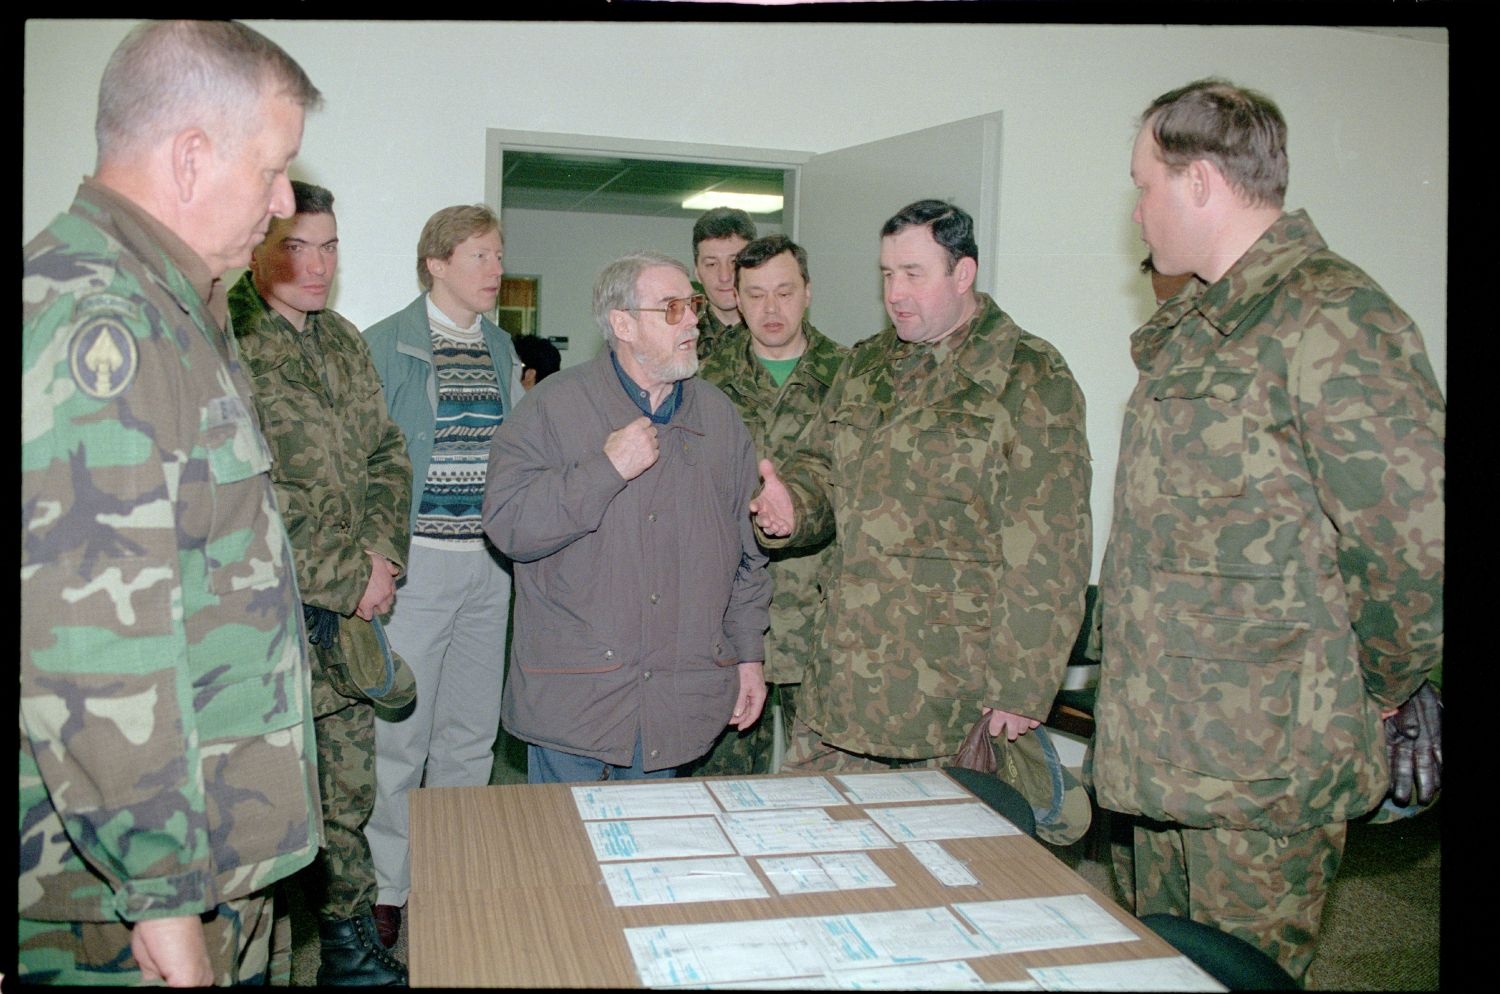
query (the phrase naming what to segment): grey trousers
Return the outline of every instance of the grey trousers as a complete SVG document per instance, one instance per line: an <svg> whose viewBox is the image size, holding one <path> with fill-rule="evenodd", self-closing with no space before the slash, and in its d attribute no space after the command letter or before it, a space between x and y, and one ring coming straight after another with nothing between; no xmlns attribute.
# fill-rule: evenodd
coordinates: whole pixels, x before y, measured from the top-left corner
<svg viewBox="0 0 1500 994"><path fill-rule="evenodd" d="M509 570L491 548L450 551L412 544L406 576L398 588L396 604L385 628L391 646L412 668L418 687L415 709L401 721L376 720L376 799L374 812L365 830L372 852L380 904L405 905L411 887L407 793L422 784L425 769L427 787L487 785L493 762L493 746L498 732L511 585Z"/></svg>

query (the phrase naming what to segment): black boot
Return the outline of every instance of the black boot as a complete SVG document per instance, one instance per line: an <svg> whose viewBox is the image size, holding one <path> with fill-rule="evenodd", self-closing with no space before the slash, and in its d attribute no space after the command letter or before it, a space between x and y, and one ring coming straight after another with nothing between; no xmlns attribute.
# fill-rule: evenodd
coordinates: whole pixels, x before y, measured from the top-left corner
<svg viewBox="0 0 1500 994"><path fill-rule="evenodd" d="M320 921L321 959L317 975L317 985L352 986L408 986L407 968L386 951L379 941L372 914L367 913L347 920Z"/></svg>

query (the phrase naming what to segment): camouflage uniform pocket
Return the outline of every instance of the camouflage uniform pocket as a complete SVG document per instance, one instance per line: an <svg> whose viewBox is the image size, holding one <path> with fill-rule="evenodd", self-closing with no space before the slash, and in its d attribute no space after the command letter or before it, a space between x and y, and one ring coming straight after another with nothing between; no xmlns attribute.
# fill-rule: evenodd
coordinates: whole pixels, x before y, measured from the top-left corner
<svg viewBox="0 0 1500 994"><path fill-rule="evenodd" d="M1240 399L1254 377L1252 373L1203 368L1171 371L1153 389L1150 451L1160 494L1197 498L1238 497L1246 492L1245 454L1247 433Z"/></svg>
<svg viewBox="0 0 1500 994"><path fill-rule="evenodd" d="M925 627L913 641L926 662L919 672L916 688L928 697L963 700L978 700L985 696L989 673L994 666L995 647L992 630L994 596L959 590L927 591Z"/></svg>
<svg viewBox="0 0 1500 994"><path fill-rule="evenodd" d="M1202 615L1165 616L1160 624L1164 637L1158 754L1173 765L1223 780L1244 781L1288 777L1292 733L1296 723L1302 657L1311 629L1303 622Z"/></svg>
<svg viewBox="0 0 1500 994"><path fill-rule="evenodd" d="M209 590L220 596L243 590L274 586L282 582L274 563L289 571L293 565L283 557L288 551L281 519L272 502L268 476L271 465L269 449L240 397L230 394L211 400L203 409L200 425L200 441L206 452L212 497L212 515L205 541Z"/></svg>

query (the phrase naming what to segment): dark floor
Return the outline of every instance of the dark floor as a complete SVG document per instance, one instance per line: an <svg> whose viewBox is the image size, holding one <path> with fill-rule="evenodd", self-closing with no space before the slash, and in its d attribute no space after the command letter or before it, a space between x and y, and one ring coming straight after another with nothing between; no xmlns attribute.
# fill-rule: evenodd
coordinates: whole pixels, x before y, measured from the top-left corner
<svg viewBox="0 0 1500 994"><path fill-rule="evenodd" d="M1388 825L1351 824L1344 861L1326 904L1318 953L1308 974L1308 989L1363 991L1397 990L1436 991L1439 985L1439 889L1441 807L1416 818ZM1102 893L1116 895L1109 867L1107 845L1093 845L1092 834L1074 845L1054 851ZM304 906L293 901L294 946L292 980L297 985L314 985L318 959L316 929ZM502 733L491 783L524 783L525 747ZM405 927L395 953L405 961Z"/></svg>

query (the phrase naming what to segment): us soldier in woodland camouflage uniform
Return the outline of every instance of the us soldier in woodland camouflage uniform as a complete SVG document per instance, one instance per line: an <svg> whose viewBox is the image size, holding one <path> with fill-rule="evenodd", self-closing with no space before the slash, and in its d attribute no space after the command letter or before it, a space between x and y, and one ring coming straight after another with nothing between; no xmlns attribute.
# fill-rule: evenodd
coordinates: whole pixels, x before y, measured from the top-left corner
<svg viewBox="0 0 1500 994"><path fill-rule="evenodd" d="M881 268L892 327L853 347L781 482L769 460L760 464L766 485L750 506L769 546L817 542L837 533L827 584L823 647L809 662L786 766L845 769L916 762L932 765L957 751L972 724L988 714L991 734L1015 738L1035 727L1050 709L1081 621L1090 563L1089 464L1082 395L1058 351L1015 325L987 295L973 291L978 258L970 216L950 204L929 200L907 206L882 228Z"/></svg>
<svg viewBox="0 0 1500 994"><path fill-rule="evenodd" d="M1207 79L1159 97L1145 112L1130 166L1139 197L1135 214L1157 270L1198 276L1133 336L1131 353L1142 373L1124 420L1110 541L1102 568L1103 652L1092 775L1101 805L1140 816L1135 833L1136 913L1168 912L1207 922L1257 944L1300 980L1312 958L1324 897L1341 859L1347 821L1379 805L1391 781L1381 716L1429 702L1424 680L1441 655L1445 411L1416 326L1367 275L1328 249L1304 212L1282 212L1287 173L1285 122L1268 98ZM1439 708L1423 708L1418 724L1425 749ZM1437 770L1418 768L1421 793L1431 797Z"/></svg>
<svg viewBox="0 0 1500 994"><path fill-rule="evenodd" d="M270 885L311 862L321 841L309 681L291 553L268 477L269 456L250 405L249 382L224 327L219 275L245 263L271 218L293 210L286 169L300 144L305 111L321 98L301 68L275 44L240 24L152 23L134 29L114 52L100 82L97 165L70 208L23 249L21 576L19 979L28 982L200 985L263 981L271 926Z"/></svg>
<svg viewBox="0 0 1500 994"><path fill-rule="evenodd" d="M295 216L275 222L228 297L234 334L254 382L254 401L272 453L272 478L294 553L300 598L330 637L337 627L365 625L390 610L408 551L411 466L401 432L387 414L380 381L356 326L326 306L338 260L338 235L332 193L320 187L294 181ZM341 693L329 669L336 663L321 646L312 649L313 697L326 846L318 861L312 904L319 919L321 948L319 984L387 984L404 982L405 972L378 941L373 914L377 884L364 829L375 803L375 712L371 701ZM344 652L370 643L338 640Z"/></svg>
<svg viewBox="0 0 1500 994"><path fill-rule="evenodd" d="M741 415L759 455L781 465L791 458L804 427L815 417L847 350L820 333L804 316L812 294L805 250L781 234L752 241L736 257L736 291L744 324L732 329L702 366L699 375L724 391ZM764 671L789 728L796 714L796 699L806 663L821 640L821 576L829 560L829 540L812 546L771 551L768 568L774 584ZM683 771L684 775L722 775L772 772L773 722L766 716L748 731L727 730L708 756Z"/></svg>
<svg viewBox="0 0 1500 994"><path fill-rule="evenodd" d="M754 222L744 210L718 206L707 211L695 222L692 235L695 277L709 301L698 317L697 354L701 361L712 352L730 329L739 325L741 318L735 292L735 255L758 235Z"/></svg>

